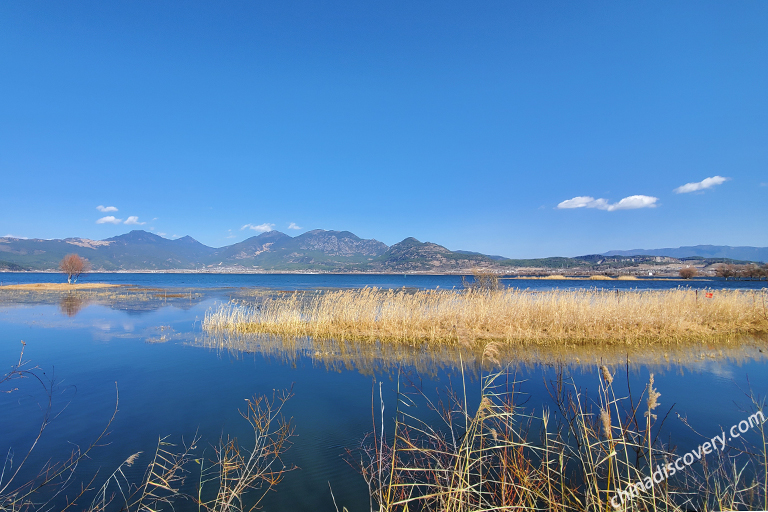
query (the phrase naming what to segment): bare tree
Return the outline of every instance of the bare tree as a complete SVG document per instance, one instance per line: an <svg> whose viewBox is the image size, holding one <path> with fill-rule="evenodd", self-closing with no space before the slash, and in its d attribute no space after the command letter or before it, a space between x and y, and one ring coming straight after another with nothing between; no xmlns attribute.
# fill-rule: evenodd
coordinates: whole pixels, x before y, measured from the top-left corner
<svg viewBox="0 0 768 512"><path fill-rule="evenodd" d="M67 275L68 283L71 284L73 277L76 284L78 278L82 273L87 272L90 268L89 262L83 258L76 254L67 254L61 261L59 267L61 271Z"/></svg>
<svg viewBox="0 0 768 512"><path fill-rule="evenodd" d="M722 277L726 279L730 277L734 277L736 274L736 269L735 265L731 264L722 264L716 269L716 274L718 277Z"/></svg>
<svg viewBox="0 0 768 512"><path fill-rule="evenodd" d="M698 274L698 270L694 267L690 266L685 266L687 267L682 268L679 272L680 277L684 279L690 279L694 277Z"/></svg>
<svg viewBox="0 0 768 512"><path fill-rule="evenodd" d="M751 279L759 279L761 276L761 270L759 266L754 263L750 263L752 264L743 265L741 273L743 277Z"/></svg>

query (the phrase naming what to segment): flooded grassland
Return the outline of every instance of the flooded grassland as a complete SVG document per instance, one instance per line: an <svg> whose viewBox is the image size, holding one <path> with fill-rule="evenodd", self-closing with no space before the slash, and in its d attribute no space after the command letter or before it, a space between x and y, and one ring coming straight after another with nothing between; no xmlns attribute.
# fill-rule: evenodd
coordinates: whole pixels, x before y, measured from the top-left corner
<svg viewBox="0 0 768 512"><path fill-rule="evenodd" d="M0 398L0 449L13 453L0 486L2 506L24 510L63 509L73 501L83 510L142 509L219 510L260 505L269 510L421 510L501 510L513 507L548 510L615 509L611 500L627 510L747 509L764 506L766 479L764 429L754 421L768 388L763 290L621 290L463 291L336 289L287 290L246 287L117 286L70 290L0 289L0 352L8 369ZM745 433L712 449L711 439L743 421ZM710 439L709 453L689 465L688 453ZM677 474L663 469L679 460Z"/></svg>

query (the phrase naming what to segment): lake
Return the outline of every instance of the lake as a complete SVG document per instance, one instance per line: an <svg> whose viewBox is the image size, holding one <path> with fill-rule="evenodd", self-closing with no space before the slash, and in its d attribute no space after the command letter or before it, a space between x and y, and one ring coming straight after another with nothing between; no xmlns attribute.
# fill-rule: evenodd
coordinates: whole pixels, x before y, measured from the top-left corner
<svg viewBox="0 0 768 512"><path fill-rule="evenodd" d="M372 428L372 397L378 409L378 382L382 382L386 429L392 429L398 382L418 381L428 393L462 384L462 368L455 354L425 354L417 349L387 356L360 352L341 354L339 348L302 339L288 345L275 338L231 341L211 338L200 330L206 310L255 288L270 291L375 286L385 288L461 288L461 276L341 275L89 274L80 281L135 285L156 290L140 301L111 296L74 302L61 294L40 294L39 298L0 296L0 361L7 369L18 360L22 339L26 345L24 355L52 390L54 418L19 478L32 477L47 459L64 460L74 445L86 446L107 424L119 395L118 412L106 439L78 469L78 478L88 480L98 470L97 487L131 454L143 452L126 474L139 479L161 435L178 444L200 434L199 448L211 453L221 434L236 436L246 445L250 430L238 412L255 393L271 395L274 389L292 389L294 396L285 405L284 414L292 419L296 435L283 459L287 466L297 466L263 501L264 510L335 510L329 483L339 509L369 510L367 487L361 476L344 460L345 448L354 449ZM583 390L599 386L599 363L607 364L623 386L641 392L653 372L663 415L673 408L664 426L682 452L701 442L677 415L710 438L743 419L748 388L764 397L768 391L767 342L758 338L730 346L667 347L660 350L565 350L552 354L521 350L504 356L519 384L520 401L532 413L552 404L547 386L561 371ZM44 386L33 378L4 384L0 392L18 386L16 393L0 393L0 451L12 450L16 465L35 438L46 398ZM680 280L600 281L553 281L516 279L503 281L505 285L533 289L572 288L661 289L673 287L765 289L766 281ZM480 378L489 371L469 356L462 356L469 407L478 407ZM58 274L0 273L3 284L63 281ZM192 502L177 502L175 510L198 510ZM79 482L70 487L70 494L79 488ZM53 509L62 508L62 496Z"/></svg>

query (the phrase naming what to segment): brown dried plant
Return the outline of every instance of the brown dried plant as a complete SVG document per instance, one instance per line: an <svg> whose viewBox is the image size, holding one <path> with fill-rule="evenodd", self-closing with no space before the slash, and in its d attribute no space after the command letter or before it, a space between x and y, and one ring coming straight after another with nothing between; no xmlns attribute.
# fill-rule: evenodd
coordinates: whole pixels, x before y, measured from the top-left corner
<svg viewBox="0 0 768 512"><path fill-rule="evenodd" d="M94 487L98 473L82 481L79 488L69 495L69 488L81 479L77 468L97 447L101 446L117 413L118 397L111 417L104 428L86 448L76 447L65 461L47 461L31 480L18 482L23 470L29 466L46 429L59 413L53 411L53 391L57 388L54 379L45 380L39 368L32 366L24 359L24 341L19 359L0 380L0 387L18 379L30 379L39 383L44 389L47 402L42 408L44 412L40 427L28 450L15 458L11 449L0 469L0 511L22 512L79 509L86 496L93 495L89 505L83 509L89 512L103 512L114 509L129 512L147 512L173 508L181 499L196 503L201 511L220 512L255 510L266 493L280 483L287 469L280 457L289 448L293 430L291 422L282 416L282 407L292 395L290 391L273 392L272 398L257 395L247 401L247 407L241 414L254 430L253 447L243 446L236 438L221 438L214 450L215 455L208 466L204 454L197 455L200 438L196 434L191 441L177 446L164 437L160 438L142 479L133 483L124 470L140 461L142 452L131 454L111 473L100 487ZM197 489L193 494L187 483L193 468L199 468L200 474ZM9 393L18 390L14 388L0 390Z"/></svg>
<svg viewBox="0 0 768 512"><path fill-rule="evenodd" d="M282 480L286 471L294 470L296 466L286 467L280 457L290 447L290 439L295 433L290 420L285 419L282 414L283 407L287 400L293 396L290 391L274 392L271 399L265 396L255 396L247 402L247 408L241 412L242 417L251 425L254 434L253 447L247 448L239 443L236 438L222 438L215 450L215 457L207 468L202 458L197 500L201 511L212 512L243 512L257 509L266 494ZM215 496L211 498L206 498L208 486L212 486Z"/></svg>
<svg viewBox="0 0 768 512"><path fill-rule="evenodd" d="M206 313L203 326L207 332L261 333L285 336L310 336L316 339L354 340L363 342L414 345L423 343L433 346L483 345L493 341L511 345L657 345L733 339L738 336L768 333L768 322L763 314L762 296L756 292L739 290L718 290L711 299L699 300L696 291L684 288L659 291L556 290L539 292L515 289L479 292L472 289L407 291L365 288L308 294L300 293L262 298L258 304L240 301L222 305Z"/></svg>
<svg viewBox="0 0 768 512"><path fill-rule="evenodd" d="M88 458L109 433L109 429L116 416L119 399L119 394L116 387L115 409L104 427L86 447L75 446L67 459L56 461L50 459L43 463L31 479L23 480L21 475L30 471L38 446L43 438L48 427L62 413L54 411L53 395L59 387L54 374L49 377L38 367L32 366L24 358L24 349L26 345L23 341L19 359L0 380L0 386L18 379L29 379L41 386L44 398L40 405L42 416L39 426L28 448L16 457L10 447L0 469L0 511L19 511L48 510L57 499L65 493L70 486L78 480L78 469L81 462ZM74 496L66 499L66 504L62 510L68 509L87 493L96 476L94 475ZM7 393L18 392L18 387L1 390Z"/></svg>
<svg viewBox="0 0 768 512"><path fill-rule="evenodd" d="M646 415L646 423L639 420L642 398L618 397L614 383L603 378L595 401L586 399L586 392L566 383L562 373L549 387L556 409L533 416L515 403L517 384L507 372L495 372L483 378L477 411L466 410L466 391L447 391L447 402L435 402L419 389L398 379L398 400L394 436L388 439L382 430L367 437L358 450L348 452L348 462L359 469L369 487L372 512L376 501L380 511L455 511L522 510L560 512L612 511L611 499L617 496L626 501L620 510L683 512L687 510L731 510L763 507L768 501L765 484L768 479L765 432L762 446L717 458L713 464L699 472L693 467L675 480L667 480L644 492L635 493L637 481L646 481L656 465L673 461L674 453L660 441L660 432L669 413L656 425L654 415ZM439 416L439 422L425 422L415 414L420 401ZM644 402L658 408L658 393L650 382ZM751 465L754 481L747 478L744 464Z"/></svg>

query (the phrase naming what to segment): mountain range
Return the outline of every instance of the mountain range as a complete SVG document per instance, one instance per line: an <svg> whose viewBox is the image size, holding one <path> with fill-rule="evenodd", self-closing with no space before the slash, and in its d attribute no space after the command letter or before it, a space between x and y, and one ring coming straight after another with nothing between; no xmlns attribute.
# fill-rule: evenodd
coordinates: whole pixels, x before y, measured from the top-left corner
<svg viewBox="0 0 768 512"><path fill-rule="evenodd" d="M77 238L47 240L0 237L0 270L54 270L66 254L75 253L89 260L93 270L114 271L166 270L241 271L404 272L461 272L480 267L509 270L513 267L558 268L589 268L624 267L647 261L658 261L658 256L705 259L712 262L731 260L768 261L768 248L715 246L700 246L671 249L620 251L574 258L551 258L516 260L468 251L452 251L442 246L410 237L391 246L373 239L363 239L348 231L328 231L317 229L292 237L278 231L269 231L235 244L219 248L209 247L188 236L172 240L140 229L104 240Z"/></svg>
<svg viewBox="0 0 768 512"><path fill-rule="evenodd" d="M348 231L312 230L295 237L276 231L269 231L235 244L219 248L209 247L188 236L171 240L143 230L135 230L128 233L103 240L75 238L49 240L0 237L0 270L54 270L66 254L75 253L88 260L93 270L115 271L124 270L169 270L238 271L334 271L338 272L361 271L375 272L440 271L464 270L487 265L495 260L480 254L458 254L436 244L423 243L411 237L391 246L372 239L362 239Z"/></svg>
<svg viewBox="0 0 768 512"><path fill-rule="evenodd" d="M728 246L702 245L695 246L686 246L675 248L651 249L638 249L622 251L610 251L603 254L606 256L634 256L638 255L659 256L664 256L676 258L688 258L692 257L713 258L721 258L760 262L764 262L768 261L768 248L741 246L734 247Z"/></svg>

